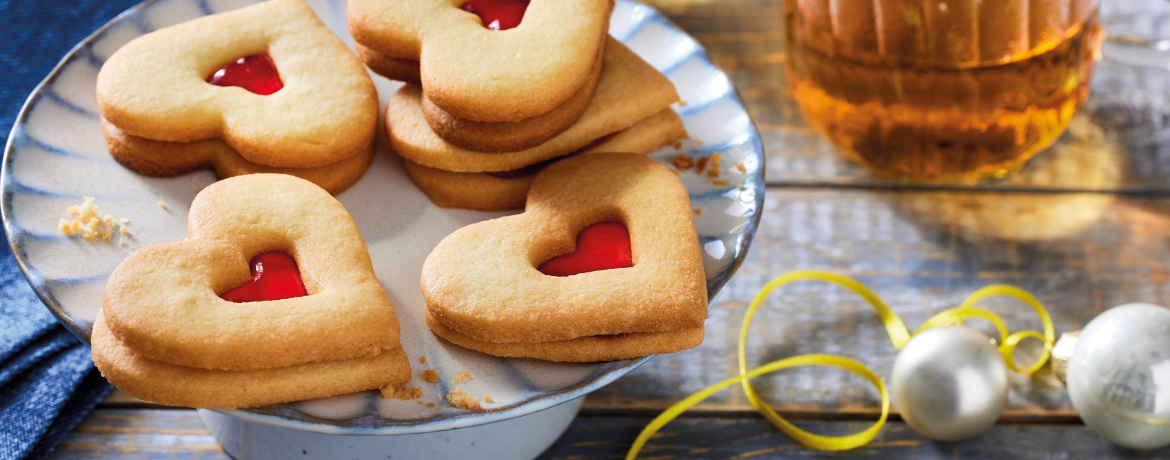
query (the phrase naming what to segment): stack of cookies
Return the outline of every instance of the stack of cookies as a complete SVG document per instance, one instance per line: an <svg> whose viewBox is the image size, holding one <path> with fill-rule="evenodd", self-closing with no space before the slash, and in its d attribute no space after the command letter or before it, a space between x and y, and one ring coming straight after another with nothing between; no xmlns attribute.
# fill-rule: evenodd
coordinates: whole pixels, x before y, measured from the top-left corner
<svg viewBox="0 0 1170 460"><path fill-rule="evenodd" d="M220 181L200 191L191 206L186 240L140 249L122 262L109 278L91 339L95 364L112 384L138 398L167 405L229 409L287 402L373 389L388 389L412 379L408 359L399 341L400 329L393 305L377 280L367 248L350 214L329 193L307 181L283 174L252 174Z"/></svg>
<svg viewBox="0 0 1170 460"><path fill-rule="evenodd" d="M681 120L669 106L680 99L668 79L606 33L613 0L535 0L531 2L501 2L497 0L471 0L454 9L449 0L402 1L386 0L354 0L349 3L348 20L360 57L375 73L408 83L390 98L385 117L388 136L394 149L405 159L405 167L413 182L438 206L489 211L521 208L536 173L552 162L573 154L607 151L648 153L686 136Z"/></svg>
<svg viewBox="0 0 1170 460"><path fill-rule="evenodd" d="M221 179L245 174L280 173L302 177L336 195L356 182L372 163L379 102L373 82L355 55L323 24L303 0L273 0L244 8L204 17L138 37L118 50L102 67L98 75L97 92L103 130L111 156L130 169L150 176L175 176L203 168L213 168Z"/></svg>

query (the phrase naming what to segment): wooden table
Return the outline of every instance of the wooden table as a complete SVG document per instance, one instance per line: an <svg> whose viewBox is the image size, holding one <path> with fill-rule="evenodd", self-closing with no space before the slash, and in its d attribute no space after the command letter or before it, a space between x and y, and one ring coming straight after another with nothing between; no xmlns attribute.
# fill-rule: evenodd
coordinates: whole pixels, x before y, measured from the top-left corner
<svg viewBox="0 0 1170 460"><path fill-rule="evenodd" d="M1170 239L1162 232L1170 226L1170 148L1156 145L1170 109L1170 72L1135 69L1102 60L1094 78L1094 95L1060 142L1011 180L977 186L913 186L881 180L841 157L802 120L785 77L781 2L765 0L658 0L658 6L706 47L715 63L731 76L761 132L767 154L768 185L762 224L746 261L710 310L706 340L699 348L657 358L588 397L580 417L542 459L622 458L631 441L653 416L690 393L734 374L735 341L746 304L764 282L792 268L828 268L857 278L875 289L913 328L934 313L953 306L976 288L993 283L1012 283L1033 293L1050 308L1058 333L1077 329L1109 306L1138 301L1170 304ZM739 389L725 390L665 428L646 448L642 458L1169 458L1170 448L1143 453L1114 447L1082 426L1062 385L1046 369L1031 378L1013 374L1008 406L997 426L973 440L938 444L914 433L895 415L879 437L863 448L841 453L820 452L798 446L758 418ZM888 378L895 352L874 313L854 295L830 286L806 282L775 293L755 321L749 359L756 364L801 353L837 353L858 359ZM81 424L57 452L56 458L227 458L192 410L154 407L115 393ZM782 414L819 433L842 434L861 430L879 415L878 393L862 380L841 370L801 368L757 379L756 386ZM1029 308L1007 301L985 303L1015 330L1041 327Z"/></svg>

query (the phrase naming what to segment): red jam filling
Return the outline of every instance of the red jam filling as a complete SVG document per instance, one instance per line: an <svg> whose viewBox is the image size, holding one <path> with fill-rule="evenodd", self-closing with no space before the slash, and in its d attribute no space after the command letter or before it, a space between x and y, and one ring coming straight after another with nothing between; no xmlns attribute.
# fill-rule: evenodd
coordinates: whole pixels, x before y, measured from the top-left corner
<svg viewBox="0 0 1170 460"><path fill-rule="evenodd" d="M278 251L269 251L256 256L251 262L252 279L220 295L222 299L237 303L277 300L299 297L308 295L302 280L295 260L286 253Z"/></svg>
<svg viewBox="0 0 1170 460"><path fill-rule="evenodd" d="M240 87L259 95L271 95L284 87L274 62L266 55L251 55L239 59L235 62L217 71L207 79L208 83L219 86L233 86Z"/></svg>
<svg viewBox="0 0 1170 460"><path fill-rule="evenodd" d="M463 10L475 14L480 17L483 25L487 28L494 31L508 30L516 27L520 24L530 0L468 0L459 7Z"/></svg>
<svg viewBox="0 0 1170 460"><path fill-rule="evenodd" d="M566 155L547 160L515 170L485 173L498 178L507 179L513 179L526 177L534 175L540 172L554 162L574 156L580 153L597 146L611 139L622 131L618 131L594 140L588 144Z"/></svg>
<svg viewBox="0 0 1170 460"><path fill-rule="evenodd" d="M537 270L546 275L561 277L602 270L633 267L632 252L629 233L622 223L608 221L591 225L578 233L576 251L550 259L539 266Z"/></svg>

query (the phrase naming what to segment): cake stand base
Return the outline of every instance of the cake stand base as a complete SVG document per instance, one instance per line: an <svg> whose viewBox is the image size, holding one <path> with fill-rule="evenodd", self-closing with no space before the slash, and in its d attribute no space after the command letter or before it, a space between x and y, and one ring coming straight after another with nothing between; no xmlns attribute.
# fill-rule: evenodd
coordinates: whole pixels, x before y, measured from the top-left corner
<svg viewBox="0 0 1170 460"><path fill-rule="evenodd" d="M310 432L249 421L207 410L198 411L205 424L227 453L237 460L286 460L292 458L310 460L369 459L427 459L472 458L484 460L498 459L502 460L533 459L555 442L568 427L583 404L583 397L539 412L504 421L482 425L438 432L397 435L339 435Z"/></svg>

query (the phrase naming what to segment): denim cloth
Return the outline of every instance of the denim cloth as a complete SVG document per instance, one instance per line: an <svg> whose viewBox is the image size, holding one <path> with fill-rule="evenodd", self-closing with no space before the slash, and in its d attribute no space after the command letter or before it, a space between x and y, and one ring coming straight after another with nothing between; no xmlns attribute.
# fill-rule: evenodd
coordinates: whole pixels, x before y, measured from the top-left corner
<svg viewBox="0 0 1170 460"><path fill-rule="evenodd" d="M7 244L0 244L0 395L0 460L48 458L53 450L112 388L93 367L90 350L63 328L35 295L18 268ZM83 0L76 2L48 2L0 0L0 79L0 127L12 126L23 103L35 87L72 47L136 1L130 0Z"/></svg>

